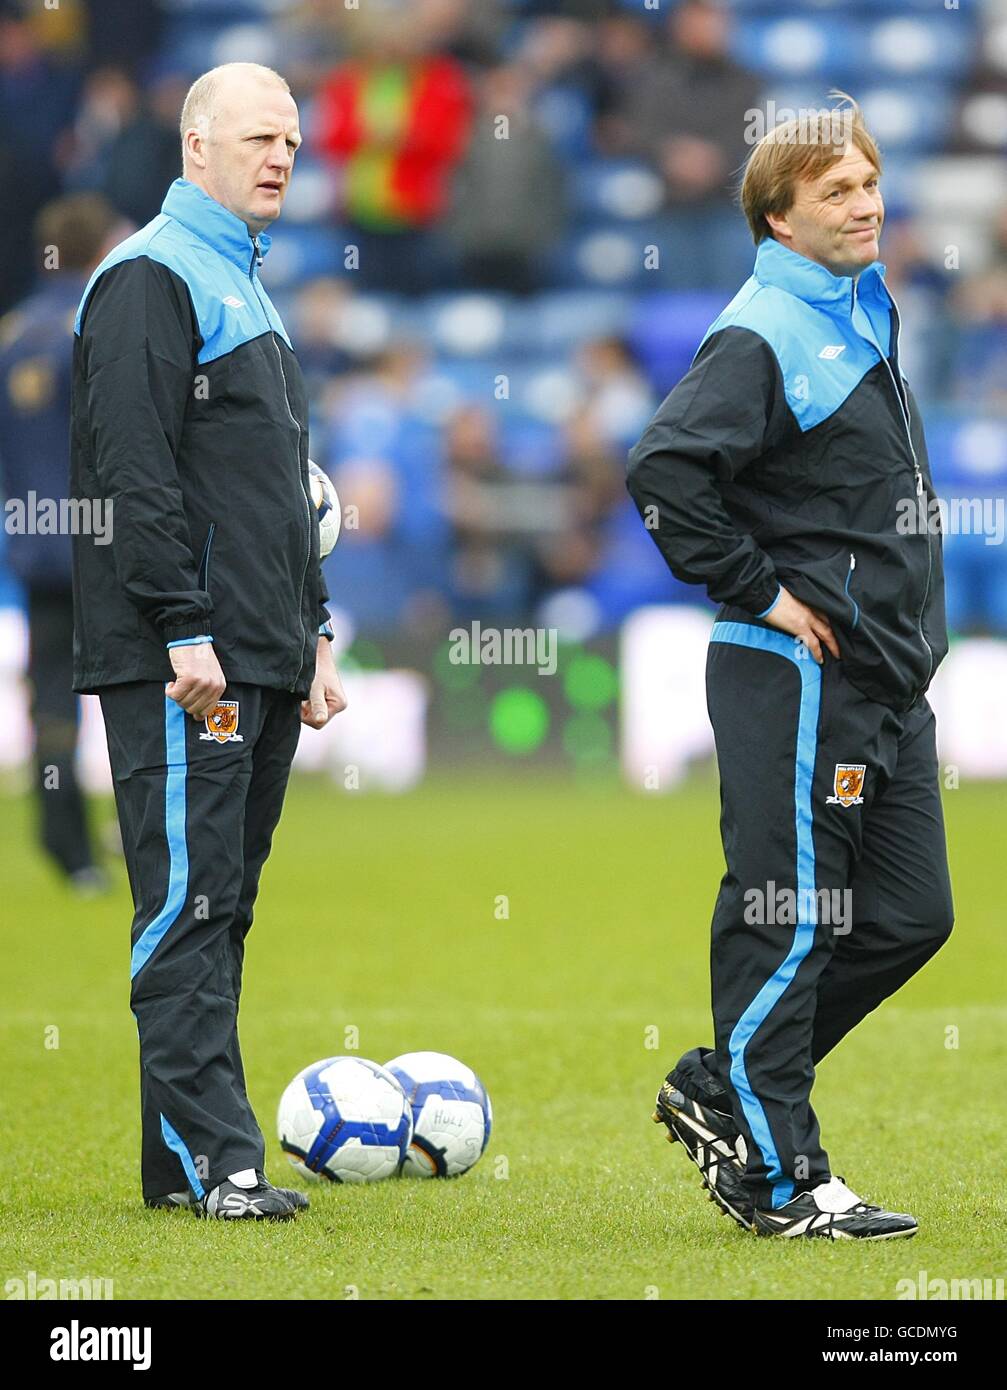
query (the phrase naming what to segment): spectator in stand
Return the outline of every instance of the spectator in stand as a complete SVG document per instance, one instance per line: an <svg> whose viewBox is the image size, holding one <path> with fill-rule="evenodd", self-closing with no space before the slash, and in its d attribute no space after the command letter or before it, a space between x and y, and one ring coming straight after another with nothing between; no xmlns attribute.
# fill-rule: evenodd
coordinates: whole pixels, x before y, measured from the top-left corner
<svg viewBox="0 0 1007 1390"><path fill-rule="evenodd" d="M623 452L635 439L641 426L649 422L657 403L645 375L636 361L627 343L620 337L610 335L589 340L579 350L576 361L585 407L596 435ZM620 481L622 465L620 457L616 471Z"/></svg>
<svg viewBox="0 0 1007 1390"><path fill-rule="evenodd" d="M1007 411L1007 208L1003 208L993 226L991 254L987 266L964 280L953 300L954 313L959 325L959 341L954 375L953 394L959 400L988 410Z"/></svg>
<svg viewBox="0 0 1007 1390"><path fill-rule="evenodd" d="M446 228L461 253L461 279L465 286L527 294L542 286L544 256L563 231L565 219L564 172L548 140L530 113L531 85L528 71L513 63L495 68L482 75L479 86L480 112L475 123L467 155L454 181L453 208Z"/></svg>
<svg viewBox="0 0 1007 1390"><path fill-rule="evenodd" d="M146 73L141 100L134 106L108 150L107 172L101 188L104 194L120 212L142 227L161 211L165 189L180 173L178 146L178 117L191 81L190 74L159 66Z"/></svg>
<svg viewBox="0 0 1007 1390"><path fill-rule="evenodd" d="M130 68L142 63L159 49L165 8L160 0L84 0L87 14L88 66L112 65Z"/></svg>
<svg viewBox="0 0 1007 1390"><path fill-rule="evenodd" d="M533 602L536 607L553 591L585 583L598 565L601 553L601 529L607 515L623 502L619 495L621 451L617 452L597 430L597 418L589 403L585 403L562 428L563 463L553 488L562 488L561 522L554 535L541 537L536 545Z"/></svg>
<svg viewBox="0 0 1007 1390"><path fill-rule="evenodd" d="M47 266L35 291L0 322L0 478L6 499L26 505L30 494L58 503L69 495L70 387L75 309L91 273L108 251L130 231L103 197L79 193L52 202L41 210L34 230L38 264ZM96 861L83 798L74 770L78 730L78 702L72 688L74 621L71 582L71 536L42 531L9 536L7 559L24 587L29 629L29 681L32 719L35 731L35 787L41 845L72 891L88 896L107 887L107 877Z"/></svg>
<svg viewBox="0 0 1007 1390"><path fill-rule="evenodd" d="M625 154L634 144L634 135L627 118L634 86L651 59L654 45L653 23L627 11L609 16L598 25L595 47L595 58L598 68L595 130L595 142L601 153L614 156Z"/></svg>
<svg viewBox="0 0 1007 1390"><path fill-rule="evenodd" d="M324 427L325 453L315 453L334 481L343 509L344 531L324 570L335 602L347 610L355 621L374 630L406 626L415 632L425 629L432 611L440 612L439 594L446 588L447 536L441 509L441 433L425 408L425 382L430 363L425 348L401 339L381 351L365 368L342 375L330 395L331 407Z"/></svg>
<svg viewBox="0 0 1007 1390"><path fill-rule="evenodd" d="M544 508L540 487L515 482L504 464L497 417L482 405L467 404L454 413L445 427L446 483L443 508L451 524L451 590L454 610L461 618L527 615L530 608L534 561L528 530L530 522L554 531L562 520L562 506Z"/></svg>
<svg viewBox="0 0 1007 1390"><path fill-rule="evenodd" d="M580 390L580 403L562 429L562 462L557 477L566 490L564 525L538 550L535 600L546 598L552 590L574 586L593 587L608 565L611 548L610 535L621 513L636 513L624 494L624 455L636 429L653 414L654 396L626 343L614 335L587 340L578 351L573 365Z"/></svg>
<svg viewBox="0 0 1007 1390"><path fill-rule="evenodd" d="M88 74L72 136L71 151L66 161L65 180L69 188L101 191L120 213L142 226L160 212L166 186L179 176L178 114L189 86L189 76L167 69L154 71L144 93L126 68L105 65Z"/></svg>
<svg viewBox="0 0 1007 1390"><path fill-rule="evenodd" d="M924 407L944 395L953 370L952 350L953 330L949 307L949 275L930 255L915 221L897 208L887 206L884 227L885 242L883 260L886 267L886 284L898 306L901 326L900 362L907 379L913 382L914 394Z"/></svg>
<svg viewBox="0 0 1007 1390"><path fill-rule="evenodd" d="M135 82L125 69L111 65L101 65L90 71L85 78L73 125L65 144L63 159L64 180L78 191L96 191L107 173L109 147L138 108L140 96Z"/></svg>
<svg viewBox="0 0 1007 1390"><path fill-rule="evenodd" d="M650 419L657 404L653 391L627 343L618 336L607 336L589 340L578 350L575 363L582 394L582 406L567 430L568 451L586 482L587 519L584 524L591 538L590 562L579 581L595 603L598 628L612 628L642 604L667 602L673 598L692 601L687 589L653 561L647 549L633 544L634 525L638 528L640 519L630 497L620 495L624 455L637 430Z"/></svg>
<svg viewBox="0 0 1007 1390"><path fill-rule="evenodd" d="M63 140L72 123L80 82L76 66L48 55L40 42L45 18L24 0L0 0L0 152L0 177L8 194L0 227L0 262L4 269L0 282L0 313L10 307L31 289L34 273L32 226L41 206L60 192L59 162Z"/></svg>
<svg viewBox="0 0 1007 1390"><path fill-rule="evenodd" d="M668 18L669 50L656 53L624 90L619 126L631 133L627 151L648 159L663 177L666 186L668 231L661 247L663 283L675 289L732 289L750 274L755 253L732 206L733 188L746 151L744 142L749 113L759 109L760 86L754 76L734 62L728 53L729 17L719 5L702 0L685 0Z"/></svg>
<svg viewBox="0 0 1007 1390"><path fill-rule="evenodd" d="M1000 157L1007 151L1004 114L1007 103L1007 48L1003 23L1004 11L1001 3L991 3L986 6L988 18L973 49L973 69L966 83L962 84L956 94L956 109L945 130L946 140L945 148L948 153Z"/></svg>
<svg viewBox="0 0 1007 1390"><path fill-rule="evenodd" d="M536 90L569 88L579 90L595 102L599 83L599 75L595 52L595 31L592 25L578 18L550 14L534 20L523 30L516 57L532 73Z"/></svg>
<svg viewBox="0 0 1007 1390"><path fill-rule="evenodd" d="M359 45L358 55L336 69L318 94L316 144L342 168L342 201L350 236L360 249L359 280L370 288L420 294L437 284L437 241L429 234L443 216L448 203L452 175L464 153L470 126L472 100L465 72L454 59L431 49L423 12L399 11L394 17L378 8L368 15L356 13L347 35Z"/></svg>
<svg viewBox="0 0 1007 1390"><path fill-rule="evenodd" d="M597 420L587 403L561 429L554 468L545 472L519 472L510 465L500 433L500 419L480 404L470 403L454 413L446 427L447 484L444 504L452 525L452 592L458 616L533 617L538 604L554 590L582 583L597 564L601 526L608 513L622 502L621 450L615 450L597 433Z"/></svg>
<svg viewBox="0 0 1007 1390"><path fill-rule="evenodd" d="M310 401L312 447L319 458L326 454L327 419L335 407L344 377L354 363L346 347L348 335L345 326L346 309L352 298L351 288L345 279L323 276L303 283L296 292L291 326L298 345L298 356ZM324 438L320 446L319 435Z"/></svg>

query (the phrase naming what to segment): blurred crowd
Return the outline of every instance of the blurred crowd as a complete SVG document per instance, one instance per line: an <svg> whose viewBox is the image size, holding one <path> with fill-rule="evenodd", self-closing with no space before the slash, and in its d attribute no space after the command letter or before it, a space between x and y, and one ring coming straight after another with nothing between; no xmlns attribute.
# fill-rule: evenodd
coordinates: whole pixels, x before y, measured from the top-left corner
<svg viewBox="0 0 1007 1390"><path fill-rule="evenodd" d="M697 596L669 577L624 494L624 454L688 362L707 324L750 273L755 250L733 199L751 117L784 82L806 37L806 7L766 0L728 5L692 0L651 7L638 0L372 0L354 9L334 0L66 0L52 11L27 0L0 0L0 165L10 197L3 217L0 349L39 281L39 212L66 194L100 195L114 215L114 239L155 216L179 165L178 116L189 82L214 62L263 61L284 73L299 104L305 143L264 277L286 320L312 389L312 450L352 510L330 568L330 591L360 630L442 629L446 618L552 619L583 635L615 626L640 603ZM874 99L893 189L882 253L907 326L903 365L927 409L943 413L933 460L939 486L967 477L1007 493L1007 187L982 171L1002 163L1007 137L1007 18L996 3L962 6L960 66L943 42L911 72L907 30L879 35L873 59L897 72L890 94ZM958 630L1007 630L1005 557L958 546L962 572L950 615ZM822 42L843 46L843 24L920 21L918 5L884 0L823 9ZM972 209L971 238L949 249L935 233L934 197ZM914 139L901 130L899 103L926 103L928 90L943 115ZM821 106L833 82L819 63L806 84ZM980 445L957 429L979 417L990 422ZM977 180L996 208L968 202ZM790 48L771 25L794 18Z"/></svg>

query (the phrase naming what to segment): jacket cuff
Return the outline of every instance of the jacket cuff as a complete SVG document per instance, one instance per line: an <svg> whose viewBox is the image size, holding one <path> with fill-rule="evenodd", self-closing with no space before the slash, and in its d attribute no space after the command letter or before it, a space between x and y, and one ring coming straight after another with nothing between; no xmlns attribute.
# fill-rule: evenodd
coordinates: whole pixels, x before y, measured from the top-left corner
<svg viewBox="0 0 1007 1390"><path fill-rule="evenodd" d="M325 621L319 626L318 633L320 636L324 635L331 643L334 639L334 632L331 625L331 622Z"/></svg>
<svg viewBox="0 0 1007 1390"><path fill-rule="evenodd" d="M778 603L783 591L782 585L778 585L778 590L775 597L769 605L762 611L755 614L756 617L761 619L767 616L771 613Z"/></svg>
<svg viewBox="0 0 1007 1390"><path fill-rule="evenodd" d="M197 639L212 640L210 629L211 625L208 618L202 619L191 619L160 625L159 632L167 647L181 642L188 644Z"/></svg>

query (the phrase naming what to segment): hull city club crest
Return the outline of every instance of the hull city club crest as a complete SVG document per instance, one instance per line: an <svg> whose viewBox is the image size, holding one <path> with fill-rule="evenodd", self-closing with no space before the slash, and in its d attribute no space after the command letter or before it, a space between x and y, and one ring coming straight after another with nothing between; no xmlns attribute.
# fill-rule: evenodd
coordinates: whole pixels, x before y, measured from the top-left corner
<svg viewBox="0 0 1007 1390"><path fill-rule="evenodd" d="M863 803L862 793L867 765L861 764L836 764L834 778L834 795L827 796L827 804L840 804L846 807Z"/></svg>
<svg viewBox="0 0 1007 1390"><path fill-rule="evenodd" d="M213 740L223 743L231 741L241 742L244 738L237 733L239 714L239 701L221 701L216 704L214 708L205 718L206 732L199 735L200 739L207 741Z"/></svg>

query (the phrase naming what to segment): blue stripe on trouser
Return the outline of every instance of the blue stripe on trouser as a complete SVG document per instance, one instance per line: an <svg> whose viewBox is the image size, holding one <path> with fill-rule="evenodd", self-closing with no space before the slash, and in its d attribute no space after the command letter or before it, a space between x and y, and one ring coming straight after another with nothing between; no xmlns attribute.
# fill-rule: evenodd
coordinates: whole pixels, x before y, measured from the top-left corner
<svg viewBox="0 0 1007 1390"><path fill-rule="evenodd" d="M173 1128L162 1113L160 1116L162 1136L167 1146L177 1154L181 1162L188 1181L197 1199L204 1197L204 1189L198 1176L194 1162L185 1143Z"/></svg>
<svg viewBox="0 0 1007 1390"><path fill-rule="evenodd" d="M131 980L138 974L168 930L176 920L185 902L188 882L188 855L186 837L186 785L187 765L185 735L186 711L166 694L164 701L166 764L165 809L165 830L169 854L168 888L163 906L138 939L131 953ZM160 1117L162 1136L166 1144L180 1159L188 1181L197 1198L202 1198L204 1191L191 1156L184 1142L162 1113Z"/></svg>
<svg viewBox="0 0 1007 1390"><path fill-rule="evenodd" d="M745 1064L745 1050L755 1034L785 992L814 943L817 913L812 794L821 688L821 669L800 640L779 631L736 622L718 622L713 625L711 640L780 654L793 662L801 675L801 691L797 738L794 793L797 857L797 925L789 954L752 1001L734 1027L729 1041L730 1075L753 1136L765 1160L773 1189L772 1204L775 1209L793 1197L794 1180L784 1176L763 1106L750 1085Z"/></svg>
<svg viewBox="0 0 1007 1390"><path fill-rule="evenodd" d="M169 855L169 877L165 902L156 916L148 925L132 949L131 962L131 979L135 977L178 916L185 902L188 877L188 856L186 838L186 779L187 771L185 733L186 713L182 706L165 695L165 735L167 771L165 793L165 826Z"/></svg>

